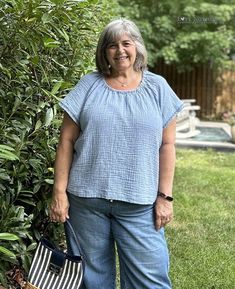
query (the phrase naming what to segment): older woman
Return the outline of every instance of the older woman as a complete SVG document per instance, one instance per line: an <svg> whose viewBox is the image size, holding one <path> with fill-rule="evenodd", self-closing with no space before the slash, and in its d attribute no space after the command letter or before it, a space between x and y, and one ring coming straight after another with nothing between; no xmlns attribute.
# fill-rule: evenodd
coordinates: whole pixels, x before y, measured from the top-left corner
<svg viewBox="0 0 235 289"><path fill-rule="evenodd" d="M55 179L51 209L51 220L62 222L69 218L76 232L85 257L86 265L83 288L90 289L114 289L116 276L115 245L117 249L120 266L121 289L170 289L171 285L168 274L169 265L167 245L164 236L164 226L171 221L173 214L172 199L172 189L175 161L175 117L182 107L182 103L162 77L146 70L147 62L147 53L140 33L134 22L127 20L115 20L108 24L102 33L97 46L96 59L97 71L84 76L75 87L59 104L65 111L55 165ZM68 234L68 244L76 250L76 246Z"/></svg>

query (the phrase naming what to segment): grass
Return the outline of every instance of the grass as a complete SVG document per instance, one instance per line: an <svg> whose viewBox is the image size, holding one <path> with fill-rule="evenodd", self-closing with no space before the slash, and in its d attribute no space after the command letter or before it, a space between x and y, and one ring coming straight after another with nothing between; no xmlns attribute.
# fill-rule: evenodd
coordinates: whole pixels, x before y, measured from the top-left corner
<svg viewBox="0 0 235 289"><path fill-rule="evenodd" d="M177 159L174 189L175 202L174 205L174 221L167 227L166 232L171 258L171 268L170 273L174 289L231 289L235 288L235 216L234 212L235 208L235 154L215 152L211 150L205 151L177 149Z"/></svg>
<svg viewBox="0 0 235 289"><path fill-rule="evenodd" d="M174 219L172 223L166 227L166 236L170 253L171 264L170 273L173 289L235 289L235 177L235 154L216 152L211 150L203 151L197 150L177 149L177 158L174 188ZM119 275L117 280L119 288Z"/></svg>

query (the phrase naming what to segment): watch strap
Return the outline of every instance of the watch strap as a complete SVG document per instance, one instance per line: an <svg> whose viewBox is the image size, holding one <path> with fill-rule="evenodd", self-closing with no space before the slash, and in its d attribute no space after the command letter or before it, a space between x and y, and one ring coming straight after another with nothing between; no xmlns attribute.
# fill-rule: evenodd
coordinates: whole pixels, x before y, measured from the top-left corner
<svg viewBox="0 0 235 289"><path fill-rule="evenodd" d="M161 197L168 201L172 202L174 200L173 197L167 195L162 192L158 191L158 195L157 196Z"/></svg>

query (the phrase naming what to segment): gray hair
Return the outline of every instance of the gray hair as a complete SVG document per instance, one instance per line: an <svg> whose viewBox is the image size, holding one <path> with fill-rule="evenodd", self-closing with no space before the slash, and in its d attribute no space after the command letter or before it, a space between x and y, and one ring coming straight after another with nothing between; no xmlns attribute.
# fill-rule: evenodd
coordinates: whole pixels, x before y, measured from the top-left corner
<svg viewBox="0 0 235 289"><path fill-rule="evenodd" d="M129 20L125 19L119 19L110 22L104 29L99 38L97 47L96 52L96 64L98 72L99 72L105 75L110 75L110 67L106 57L106 49L109 43L116 41L119 38L124 34L127 34L134 42L136 46L136 53L137 51L136 59L134 65L134 69L137 71L144 71L147 67L147 52L144 43L143 39L139 30L135 23Z"/></svg>

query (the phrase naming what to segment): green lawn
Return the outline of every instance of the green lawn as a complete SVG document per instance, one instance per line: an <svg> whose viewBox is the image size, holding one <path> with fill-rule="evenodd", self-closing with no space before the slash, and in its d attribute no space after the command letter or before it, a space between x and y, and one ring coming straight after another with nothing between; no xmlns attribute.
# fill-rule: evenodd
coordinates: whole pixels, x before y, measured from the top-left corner
<svg viewBox="0 0 235 289"><path fill-rule="evenodd" d="M235 289L235 153L221 153L210 150L206 151L183 149L177 149L177 159L174 188L174 220L166 229L166 235L170 251L171 263L170 273L173 285L173 289ZM119 275L117 279L119 281Z"/></svg>
<svg viewBox="0 0 235 289"><path fill-rule="evenodd" d="M235 289L235 153L220 153L211 150L207 151L189 150L177 149L177 159L174 189L174 195L175 199L174 206L174 221L166 228L166 234L169 246L171 259L171 276L174 289Z"/></svg>

